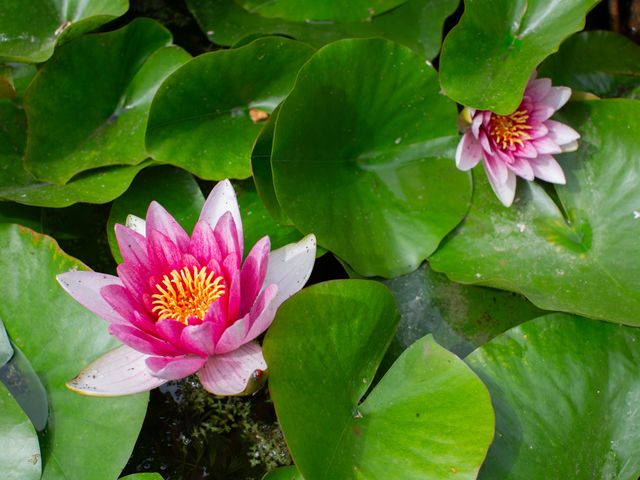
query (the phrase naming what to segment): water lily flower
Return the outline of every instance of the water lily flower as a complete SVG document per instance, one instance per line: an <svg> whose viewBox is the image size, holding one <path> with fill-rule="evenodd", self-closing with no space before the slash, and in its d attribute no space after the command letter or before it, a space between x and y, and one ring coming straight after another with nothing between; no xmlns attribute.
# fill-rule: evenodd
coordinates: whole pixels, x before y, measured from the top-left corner
<svg viewBox="0 0 640 480"><path fill-rule="evenodd" d="M70 271L57 276L61 285L74 299L109 323L109 332L123 344L98 359L67 384L69 388L83 394L97 396L112 396L138 393L196 373L205 390L220 395L236 395L246 391L249 382L267 368L260 345L254 340L269 327L281 303L304 286L313 267L316 248L315 237L311 234L298 242L270 252L270 239L265 236L256 243L242 263L244 247L242 224L235 193L229 180L217 184L207 199L191 238L163 207L154 201L149 206L145 220L130 216L126 226L116 224L115 233L124 262L117 267L117 276L88 271Z"/></svg>
<svg viewBox="0 0 640 480"><path fill-rule="evenodd" d="M577 150L579 135L573 128L549 118L569 100L572 90L567 87L552 87L550 78L536 79L535 73L528 83L522 100L516 111L508 115L499 115L487 110L466 109L471 127L464 133L456 152L456 164L458 168L465 171L471 169L481 160L490 183L499 200L507 207L511 205L514 199L516 187L516 175L530 181L536 177L549 182L559 184L565 184L565 175L553 154Z"/></svg>

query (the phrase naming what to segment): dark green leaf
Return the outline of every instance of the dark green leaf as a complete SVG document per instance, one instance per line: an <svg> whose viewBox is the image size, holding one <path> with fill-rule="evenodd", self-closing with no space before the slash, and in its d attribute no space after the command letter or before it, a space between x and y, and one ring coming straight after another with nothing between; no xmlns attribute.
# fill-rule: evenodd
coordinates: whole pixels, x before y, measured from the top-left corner
<svg viewBox="0 0 640 480"><path fill-rule="evenodd" d="M439 93L436 72L408 48L379 39L338 41L321 49L301 70L294 89L282 106L278 115L271 161L276 194L285 213L303 233L316 233L319 244L343 258L360 274L391 277L412 271L434 250L442 239L464 217L471 193L470 175L457 170L452 159L457 141L455 104Z"/></svg>
<svg viewBox="0 0 640 480"><path fill-rule="evenodd" d="M270 18L278 18L291 21L304 22L320 21L331 22L370 21L373 16L383 13L406 2L406 0L353 0L346 2L339 0L326 0L319 2L315 0L235 0L250 13Z"/></svg>
<svg viewBox="0 0 640 480"><path fill-rule="evenodd" d="M121 477L120 480L163 480L163 478L160 474L156 473L139 473L135 474L129 475L125 477Z"/></svg>
<svg viewBox="0 0 640 480"><path fill-rule="evenodd" d="M510 478L514 480L555 479L587 480L598 479L636 480L640 474L640 458L637 453L640 437L640 371L637 367L640 362L640 330L566 315L549 315L525 323L496 338L467 357L467 361L489 388L496 413L496 437L478 478L490 480Z"/></svg>
<svg viewBox="0 0 640 480"><path fill-rule="evenodd" d="M304 479L295 466L284 467L278 468L270 472L264 476L262 480L304 480Z"/></svg>

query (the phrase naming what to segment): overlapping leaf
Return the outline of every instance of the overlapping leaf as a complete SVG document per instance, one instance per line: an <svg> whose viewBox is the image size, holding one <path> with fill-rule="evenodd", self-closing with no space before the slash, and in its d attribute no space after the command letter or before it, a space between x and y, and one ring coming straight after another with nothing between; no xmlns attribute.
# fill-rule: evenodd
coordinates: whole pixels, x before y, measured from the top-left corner
<svg viewBox="0 0 640 480"><path fill-rule="evenodd" d="M546 57L555 51L564 39L584 26L585 15L600 0L465 0L465 12L460 21L450 32L444 42L440 63L440 79L443 89L449 97L465 105L480 109L488 109L501 114L511 113L518 107L529 78L539 63Z"/></svg>
<svg viewBox="0 0 640 480"><path fill-rule="evenodd" d="M640 285L637 280L640 269L640 258L637 254L637 239L640 232L640 191L637 187L640 176L640 137L636 134L640 126L640 102L629 100L601 100L575 103L565 110L563 118L582 134L579 151L558 157L567 177L567 186L556 186L560 208L538 183L519 182L515 205L508 209L500 205L481 172L475 174L474 197L471 210L462 225L430 259L433 269L444 272L455 281L489 286L520 292L541 308L576 313L595 318L633 325L640 325Z"/></svg>
<svg viewBox="0 0 640 480"><path fill-rule="evenodd" d="M440 94L435 71L409 49L380 39L338 41L325 47L312 57L300 72L294 89L280 108L275 133L271 163L276 194L285 213L303 233L316 233L319 244L340 256L360 274L391 277L412 271L435 249L440 241L462 218L467 210L471 189L470 176L456 169L452 157L457 142L455 105Z"/></svg>

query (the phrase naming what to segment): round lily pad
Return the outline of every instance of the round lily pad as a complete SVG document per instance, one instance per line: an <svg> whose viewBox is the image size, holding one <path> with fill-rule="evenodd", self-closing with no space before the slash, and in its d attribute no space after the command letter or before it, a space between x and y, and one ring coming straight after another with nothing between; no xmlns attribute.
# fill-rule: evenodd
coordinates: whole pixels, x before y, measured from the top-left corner
<svg viewBox="0 0 640 480"><path fill-rule="evenodd" d="M179 47L165 47L171 43L171 34L158 23L148 19L137 19L128 25L113 32L84 36L60 48L51 60L45 64L31 84L25 95L25 105L29 126L26 167L37 180L63 185L81 172L112 165L137 165L147 158L144 137L151 99L165 77L191 57Z"/></svg>
<svg viewBox="0 0 640 480"><path fill-rule="evenodd" d="M376 478L402 478L408 480L431 478L446 479L474 479L493 437L493 414L488 393L480 381L461 360L441 347L429 336L418 341L405 351L377 385L362 399L371 386L375 372L392 337L397 323L397 312L390 292L380 283L362 280L323 282L305 289L282 305L264 343L264 351L270 374L269 386L278 418L297 466L304 477L320 480Z"/></svg>
<svg viewBox="0 0 640 480"><path fill-rule="evenodd" d="M337 254L361 275L393 277L414 270L437 246L442 239L463 217L467 209L471 193L470 175L457 170L452 160L457 142L455 104L440 94L435 70L407 48L381 39L336 41L317 52L300 71L295 87L281 107L276 125L271 162L276 195L285 213L302 233L315 233L320 245Z"/></svg>
<svg viewBox="0 0 640 480"><path fill-rule="evenodd" d="M577 152L557 156L567 176L567 186L555 186L559 205L536 183L522 181L518 184L516 203L510 208L504 208L495 197L483 173L475 173L473 204L464 222L430 259L433 268L446 274L455 281L488 286L520 292L541 308L569 312L600 319L632 325L640 325L640 285L637 280L640 269L640 258L637 254L637 239L640 234L640 191L637 187L637 180L640 176L640 137L636 134L640 129L640 102L629 100L602 100L575 102L565 109L562 119L583 135Z"/></svg>
<svg viewBox="0 0 640 480"><path fill-rule="evenodd" d="M253 142L263 126L257 117L266 118L290 91L299 68L313 54L313 49L307 45L283 38L272 37L259 39L241 48L216 51L198 56L174 73L160 88L152 104L146 140L149 151L156 160L181 167L201 178L216 180L227 178L246 178L250 176L250 159Z"/></svg>
<svg viewBox="0 0 640 480"><path fill-rule="evenodd" d="M443 89L449 97L465 105L480 109L488 109L500 114L512 113L520 104L527 82L534 70L541 61L556 50L564 39L583 28L587 12L597 4L599 0L564 0L560 1L538 0L519 1L507 0L466 0L464 13L458 24L449 32L443 44L440 62L440 79Z"/></svg>
<svg viewBox="0 0 640 480"><path fill-rule="evenodd" d="M523 480L550 478L583 480L602 479L636 480L640 474L640 458L637 453L640 440L640 371L637 367L640 362L640 330L566 315L555 314L529 321L496 338L467 357L466 361L485 383L490 391L496 415L496 436L478 478L489 480L505 478Z"/></svg>

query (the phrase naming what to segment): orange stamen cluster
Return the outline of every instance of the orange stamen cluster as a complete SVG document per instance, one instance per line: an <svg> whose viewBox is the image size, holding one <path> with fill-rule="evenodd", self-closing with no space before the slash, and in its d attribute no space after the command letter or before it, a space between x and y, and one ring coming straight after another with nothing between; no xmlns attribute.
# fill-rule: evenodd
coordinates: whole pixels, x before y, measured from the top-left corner
<svg viewBox="0 0 640 480"><path fill-rule="evenodd" d="M489 127L489 131L496 144L503 150L512 149L516 144L523 146L525 140L529 140L531 137L526 131L532 128L528 123L529 115L525 109L521 109L509 115L492 115Z"/></svg>
<svg viewBox="0 0 640 480"><path fill-rule="evenodd" d="M187 325L190 317L194 317L203 320L211 304L225 294L225 288L222 276L216 276L213 271L207 272L206 266L199 269L195 266L191 269L184 267L180 271L174 270L163 277L161 284L156 284L156 288L159 293L152 295L153 313L157 314L157 320L172 319Z"/></svg>

